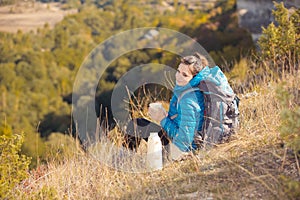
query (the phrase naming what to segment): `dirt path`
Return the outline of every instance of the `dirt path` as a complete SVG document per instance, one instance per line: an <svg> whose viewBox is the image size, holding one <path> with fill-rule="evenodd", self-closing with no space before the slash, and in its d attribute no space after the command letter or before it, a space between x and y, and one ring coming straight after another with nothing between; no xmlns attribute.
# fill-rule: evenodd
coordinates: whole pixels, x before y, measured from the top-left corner
<svg viewBox="0 0 300 200"><path fill-rule="evenodd" d="M43 27L46 22L52 27L58 22L62 20L65 15L76 13L77 9L62 10L61 4L57 3L51 3L45 4L37 2L34 3L30 2L26 2L15 5L8 6L0 7L0 31L5 32L12 32L14 33L21 29L23 32L36 31L36 28Z"/></svg>

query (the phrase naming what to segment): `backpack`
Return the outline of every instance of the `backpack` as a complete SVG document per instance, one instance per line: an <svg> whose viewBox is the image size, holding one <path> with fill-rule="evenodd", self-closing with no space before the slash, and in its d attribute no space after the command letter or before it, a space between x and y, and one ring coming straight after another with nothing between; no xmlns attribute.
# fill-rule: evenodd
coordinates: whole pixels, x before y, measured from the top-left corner
<svg viewBox="0 0 300 200"><path fill-rule="evenodd" d="M194 138L194 142L197 146L199 148L207 147L225 142L229 140L231 135L235 134L237 128L239 124L239 112L238 108L240 99L236 95L233 91L228 82L226 77L219 67L215 66L217 67L210 68L210 72L200 83L197 87L188 89L182 93L178 99L178 103L186 93L195 91L199 90L203 92L205 109L204 110L204 120L201 131L196 132Z"/></svg>

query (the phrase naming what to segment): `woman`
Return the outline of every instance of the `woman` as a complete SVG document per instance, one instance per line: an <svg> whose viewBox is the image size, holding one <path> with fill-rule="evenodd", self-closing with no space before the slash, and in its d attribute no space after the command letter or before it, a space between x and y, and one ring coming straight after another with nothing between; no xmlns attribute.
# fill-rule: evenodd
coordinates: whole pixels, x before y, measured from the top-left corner
<svg viewBox="0 0 300 200"><path fill-rule="evenodd" d="M187 56L182 58L177 70L175 78L176 78L176 84L173 91L173 95L171 99L168 114L162 107L161 110L150 108L148 110L150 118L160 124L160 126L154 124L144 119L136 119L133 123L129 123L127 130L130 131L137 131L141 134L144 139L151 133L149 132L158 131L164 145L168 144L170 140L171 142L171 154L177 154L179 158L181 152L189 152L198 148L194 142L194 136L195 132L200 131L202 127L204 111L204 99L203 94L199 91L184 93L186 91L191 88L196 87L200 82L209 72L208 62L206 58L198 53L191 56ZM180 98L179 104L178 102L178 98ZM172 159L176 159L173 155Z"/></svg>

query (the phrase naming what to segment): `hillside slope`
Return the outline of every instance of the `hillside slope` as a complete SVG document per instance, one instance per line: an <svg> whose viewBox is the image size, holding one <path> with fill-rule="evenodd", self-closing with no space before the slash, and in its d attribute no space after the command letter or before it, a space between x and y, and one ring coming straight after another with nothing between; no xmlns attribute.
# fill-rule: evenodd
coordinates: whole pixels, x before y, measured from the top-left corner
<svg viewBox="0 0 300 200"><path fill-rule="evenodd" d="M299 160L284 144L279 132L281 106L276 97L278 86L284 83L289 88L299 89L300 73L296 75L287 77L284 81L265 83L255 92L241 96L241 126L239 132L230 143L223 144L208 151L199 151L195 156L184 161L176 162L167 165L162 171L150 173L131 173L119 171L102 164L88 155L74 153L73 157L60 162L52 161L46 166L41 166L31 173L30 178L17 188L16 198L27 197L34 199L44 198L61 199L109 199L113 198L120 199L295 199L299 198L299 190L291 183L300 181Z"/></svg>

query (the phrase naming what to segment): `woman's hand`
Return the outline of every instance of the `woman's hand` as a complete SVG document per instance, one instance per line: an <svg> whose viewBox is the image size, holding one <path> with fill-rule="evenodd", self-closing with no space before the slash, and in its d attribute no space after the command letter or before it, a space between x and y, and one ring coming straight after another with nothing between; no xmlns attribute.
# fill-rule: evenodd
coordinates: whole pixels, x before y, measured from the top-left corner
<svg viewBox="0 0 300 200"><path fill-rule="evenodd" d="M155 122L161 123L159 122L167 116L167 113L163 107L157 108L149 107L148 109L148 113L152 120L157 121Z"/></svg>

